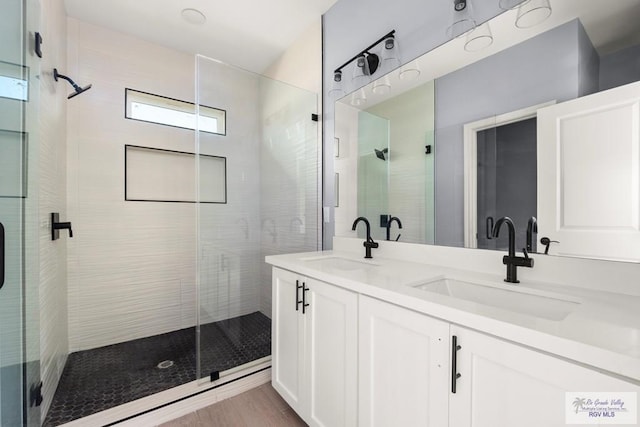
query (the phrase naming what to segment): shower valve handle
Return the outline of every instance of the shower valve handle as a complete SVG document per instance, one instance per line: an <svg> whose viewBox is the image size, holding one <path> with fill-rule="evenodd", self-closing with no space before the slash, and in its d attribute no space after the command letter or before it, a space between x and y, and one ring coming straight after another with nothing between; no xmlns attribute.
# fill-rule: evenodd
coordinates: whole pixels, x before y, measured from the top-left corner
<svg viewBox="0 0 640 427"><path fill-rule="evenodd" d="M59 231L66 229L69 231L69 237L72 239L73 235L71 222L59 222L59 213L51 213L51 236L53 241L59 239Z"/></svg>

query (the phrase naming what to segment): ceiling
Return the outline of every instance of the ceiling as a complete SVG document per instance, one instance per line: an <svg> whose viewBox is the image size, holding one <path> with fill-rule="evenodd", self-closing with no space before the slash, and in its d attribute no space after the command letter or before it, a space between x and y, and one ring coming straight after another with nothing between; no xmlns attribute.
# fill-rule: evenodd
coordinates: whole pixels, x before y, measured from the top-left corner
<svg viewBox="0 0 640 427"><path fill-rule="evenodd" d="M249 0L218 1L206 0L113 0L106 1L87 0L64 0L68 16L138 37L174 49L194 54L199 53L254 72L262 72L271 64L332 6L336 0L271 0L267 1ZM191 24L181 17L181 10L191 8L201 11L207 18L205 24Z"/></svg>

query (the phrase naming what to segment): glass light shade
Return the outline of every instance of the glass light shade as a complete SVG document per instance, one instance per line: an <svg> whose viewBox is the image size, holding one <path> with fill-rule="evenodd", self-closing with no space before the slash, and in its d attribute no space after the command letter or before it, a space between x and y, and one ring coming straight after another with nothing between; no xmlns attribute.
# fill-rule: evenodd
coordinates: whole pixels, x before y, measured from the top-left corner
<svg viewBox="0 0 640 427"><path fill-rule="evenodd" d="M353 84L357 87L361 87L370 82L370 73L368 70L368 62L363 54L356 58L352 79Z"/></svg>
<svg viewBox="0 0 640 427"><path fill-rule="evenodd" d="M519 28L529 28L539 24L546 20L552 13L551 5L549 0L529 0L519 6L515 25Z"/></svg>
<svg viewBox="0 0 640 427"><path fill-rule="evenodd" d="M373 93L379 95L383 95L389 93L391 88L391 84L390 79L388 75L385 75L374 82L372 90Z"/></svg>
<svg viewBox="0 0 640 427"><path fill-rule="evenodd" d="M449 38L457 38L472 30L476 27L476 22L472 7L471 0L452 0L453 2L451 21L451 25L447 29L446 33Z"/></svg>
<svg viewBox="0 0 640 427"><path fill-rule="evenodd" d="M499 3L499 7L504 10L510 10L515 8L527 2L529 0L500 0Z"/></svg>
<svg viewBox="0 0 640 427"><path fill-rule="evenodd" d="M400 68L399 77L402 80L414 80L418 78L421 72L417 62L413 61Z"/></svg>
<svg viewBox="0 0 640 427"><path fill-rule="evenodd" d="M385 70L391 70L395 68L400 65L399 55L399 51L398 47L397 42L392 35L384 40L382 51L380 55L381 61L382 62L381 67Z"/></svg>
<svg viewBox="0 0 640 427"><path fill-rule="evenodd" d="M360 89L356 91L353 93L350 101L351 105L356 106L360 106L366 103L367 97L366 99L366 94L364 88L360 88Z"/></svg>
<svg viewBox="0 0 640 427"><path fill-rule="evenodd" d="M342 76L342 72L339 70L334 72L334 80L332 85L332 89L330 90L328 94L332 99L336 100L346 94L343 87Z"/></svg>
<svg viewBox="0 0 640 427"><path fill-rule="evenodd" d="M493 38L491 30L488 22L485 23L477 27L473 30L467 33L466 40L464 48L466 51L473 52L479 51L490 46L493 42Z"/></svg>

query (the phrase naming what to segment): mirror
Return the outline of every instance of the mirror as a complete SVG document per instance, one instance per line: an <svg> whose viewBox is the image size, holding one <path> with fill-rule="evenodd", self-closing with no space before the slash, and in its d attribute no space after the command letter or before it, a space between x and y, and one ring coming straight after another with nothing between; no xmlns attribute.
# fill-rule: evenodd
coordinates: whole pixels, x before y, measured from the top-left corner
<svg viewBox="0 0 640 427"><path fill-rule="evenodd" d="M390 226L389 239L406 242L502 250L507 249L506 230L496 240L490 232L490 223L505 215L513 219L517 230L516 247L547 254L640 262L640 110L640 0L552 0L552 16L532 28L516 28L517 9L507 11L477 28L474 34L492 34L492 44L477 51L467 51L474 32L458 37L395 70L335 102L336 173L339 177L335 215L336 235L352 236L351 223L359 215L370 219L374 239L386 240L388 218L393 215L402 221L402 230L395 222ZM550 244L539 243L544 236Z"/></svg>

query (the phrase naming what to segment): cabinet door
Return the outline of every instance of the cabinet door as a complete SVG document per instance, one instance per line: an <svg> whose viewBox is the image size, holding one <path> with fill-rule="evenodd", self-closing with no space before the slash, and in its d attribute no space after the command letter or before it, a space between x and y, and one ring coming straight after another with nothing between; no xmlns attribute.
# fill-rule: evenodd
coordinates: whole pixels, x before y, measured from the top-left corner
<svg viewBox="0 0 640 427"><path fill-rule="evenodd" d="M310 393L309 398L309 423L313 426L337 427L342 426L355 426L357 422L357 326L358 295L354 293L316 280L305 279L306 292L305 301L308 305L303 316L305 323L305 338L306 360Z"/></svg>
<svg viewBox="0 0 640 427"><path fill-rule="evenodd" d="M300 406L304 397L302 368L303 370L303 325L301 311L297 311L296 287L297 283L302 284L302 279L297 275L287 271L273 268L272 302L272 385L295 411L300 413Z"/></svg>
<svg viewBox="0 0 640 427"><path fill-rule="evenodd" d="M639 391L638 386L546 354L460 327L452 325L451 334L456 336L461 349L457 353L457 372L461 374L457 381L457 393L450 395L450 427L482 427L565 427L566 391L603 392Z"/></svg>
<svg viewBox="0 0 640 427"><path fill-rule="evenodd" d="M359 426L428 426L441 427L448 425L449 327L448 323L397 306L360 295L359 306Z"/></svg>

